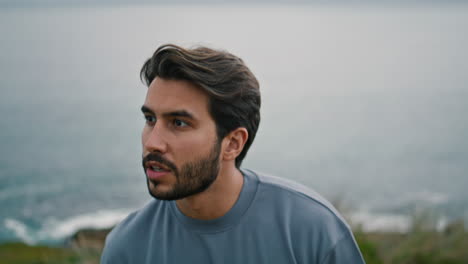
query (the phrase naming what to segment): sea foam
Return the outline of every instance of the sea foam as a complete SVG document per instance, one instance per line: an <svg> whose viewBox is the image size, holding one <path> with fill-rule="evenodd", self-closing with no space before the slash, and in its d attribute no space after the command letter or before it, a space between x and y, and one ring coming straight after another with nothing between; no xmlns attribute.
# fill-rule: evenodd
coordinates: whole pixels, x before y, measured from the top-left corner
<svg viewBox="0 0 468 264"><path fill-rule="evenodd" d="M7 229L12 231L16 236L18 238L22 241L28 244L33 244L35 243L35 239L31 236L31 232L29 231L27 226L21 222L15 219L8 218L4 220L4 225Z"/></svg>
<svg viewBox="0 0 468 264"><path fill-rule="evenodd" d="M360 227L363 231L368 232L380 231L385 232L399 232L404 233L409 231L411 224L411 220L409 216L397 214L380 214L372 213L368 211L360 211L355 213L350 216L351 223Z"/></svg>
<svg viewBox="0 0 468 264"><path fill-rule="evenodd" d="M413 221L417 220L414 216L402 214L380 213L374 213L364 210L362 210L357 212L350 215L350 220L353 225L358 227L365 232L395 232L406 233L410 231L413 225ZM434 226L435 230L441 231L445 229L450 222L447 217L442 215L435 220Z"/></svg>
<svg viewBox="0 0 468 264"><path fill-rule="evenodd" d="M50 238L55 239L63 239L73 234L77 231L81 229L88 228L93 228L98 229L111 227L116 224L124 218L130 211L121 210L111 211L107 210L104 210L93 213L83 214L60 221L53 220L46 223L44 231Z"/></svg>
<svg viewBox="0 0 468 264"><path fill-rule="evenodd" d="M130 214L130 210L102 210L91 213L83 214L60 220L52 219L47 220L40 229L34 229L29 227L19 220L9 218L4 221L4 226L9 230L13 232L17 239L29 244L34 244L46 242L46 243L62 241L76 232L81 229L90 228L96 229L109 228L113 226L123 219L126 215Z"/></svg>

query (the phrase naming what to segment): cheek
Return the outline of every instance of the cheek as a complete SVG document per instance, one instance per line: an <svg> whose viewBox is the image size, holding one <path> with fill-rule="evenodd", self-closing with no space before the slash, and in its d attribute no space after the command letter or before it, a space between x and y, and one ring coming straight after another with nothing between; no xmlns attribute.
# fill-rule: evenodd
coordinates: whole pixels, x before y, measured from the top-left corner
<svg viewBox="0 0 468 264"><path fill-rule="evenodd" d="M177 153L180 153L180 155L186 157L187 160L200 159L198 158L203 157L209 154L213 147L213 144L215 144L215 138L211 134L206 133L206 134L195 135L178 139L177 146L177 150L175 149L173 150Z"/></svg>
<svg viewBox="0 0 468 264"><path fill-rule="evenodd" d="M144 146L147 139L149 135L150 131L150 129L146 126L142 129L141 136L141 140L142 146Z"/></svg>

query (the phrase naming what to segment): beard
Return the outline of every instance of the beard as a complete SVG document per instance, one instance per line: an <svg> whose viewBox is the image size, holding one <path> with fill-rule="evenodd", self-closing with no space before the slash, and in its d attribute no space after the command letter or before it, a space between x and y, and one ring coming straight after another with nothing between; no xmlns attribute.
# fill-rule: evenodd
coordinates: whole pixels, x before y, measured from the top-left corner
<svg viewBox="0 0 468 264"><path fill-rule="evenodd" d="M146 176L145 163L149 161L156 161L163 164L169 168L176 177L176 181L171 190L163 192L155 190L157 188L150 188L150 182L147 176L147 185L150 195L155 198L161 200L177 200L203 192L216 180L219 172L219 158L221 143L217 139L210 153L207 156L194 161L185 163L178 169L176 165L165 159L158 153L151 153L143 158L143 167ZM156 187L158 183L155 181L150 181Z"/></svg>

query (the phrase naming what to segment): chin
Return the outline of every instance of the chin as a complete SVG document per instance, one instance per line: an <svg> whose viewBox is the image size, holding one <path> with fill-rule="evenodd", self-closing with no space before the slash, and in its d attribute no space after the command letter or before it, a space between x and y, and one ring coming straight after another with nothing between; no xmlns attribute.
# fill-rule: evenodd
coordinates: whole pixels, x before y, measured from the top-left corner
<svg viewBox="0 0 468 264"><path fill-rule="evenodd" d="M148 190L150 195L154 198L160 200L175 200L173 196L173 195L170 194L174 192L173 191L171 188L164 188L164 186L162 186L162 184L155 183L151 181L148 180Z"/></svg>

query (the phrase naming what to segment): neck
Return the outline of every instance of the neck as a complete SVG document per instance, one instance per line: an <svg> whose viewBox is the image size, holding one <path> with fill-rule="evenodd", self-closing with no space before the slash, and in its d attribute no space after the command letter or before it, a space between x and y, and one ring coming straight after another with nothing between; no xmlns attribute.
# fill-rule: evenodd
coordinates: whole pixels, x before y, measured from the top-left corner
<svg viewBox="0 0 468 264"><path fill-rule="evenodd" d="M202 220L209 220L218 218L224 215L233 207L239 196L243 185L243 174L234 166L222 166L226 164L221 164L220 170L216 179L208 189L198 194L182 199L176 201L177 206L182 213L189 217Z"/></svg>

